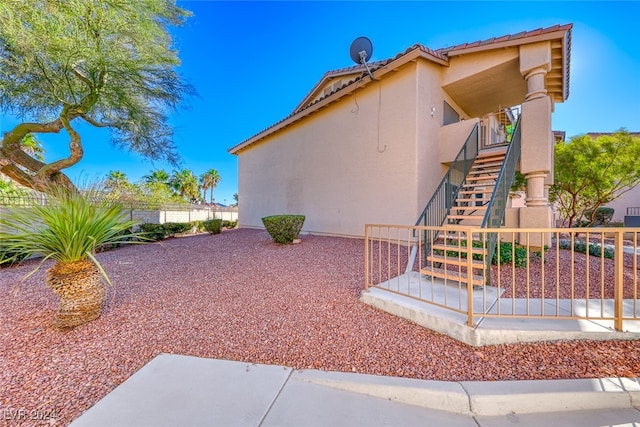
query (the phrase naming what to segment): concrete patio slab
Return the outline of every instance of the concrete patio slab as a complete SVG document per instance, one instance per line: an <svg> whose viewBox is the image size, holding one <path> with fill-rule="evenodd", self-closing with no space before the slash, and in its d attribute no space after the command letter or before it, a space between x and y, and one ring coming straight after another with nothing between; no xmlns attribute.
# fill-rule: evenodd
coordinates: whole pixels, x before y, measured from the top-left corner
<svg viewBox="0 0 640 427"><path fill-rule="evenodd" d="M442 280L425 278L417 272L410 272L363 291L360 300L365 303L471 345L476 346L529 342L584 339L593 340L624 339L640 339L640 321L624 320L624 332L615 331L612 320L593 320L571 319L572 316L584 316L587 309L593 313L602 313L606 316L613 316L613 300L606 299L588 302L575 299L572 305L570 300L532 299L498 299L498 289L489 287L485 290L473 291L474 325L469 328L466 312L467 290L458 286L446 285ZM635 312L640 315L640 305L630 299L623 302L623 312L630 317ZM529 318L507 317L490 317L498 312L509 315L529 315ZM434 298L432 304L417 299L421 295L426 299ZM410 291L412 298L398 292ZM388 289L396 290L389 293Z"/></svg>
<svg viewBox="0 0 640 427"><path fill-rule="evenodd" d="M188 356L162 354L156 357L70 425L74 427L131 426L168 426L257 426L264 417L291 373L291 369L280 366L256 365L249 363L206 359Z"/></svg>
<svg viewBox="0 0 640 427"><path fill-rule="evenodd" d="M437 304L456 309L466 311L468 304L466 285L453 285L451 281L447 286L441 279L429 277L416 271L411 271L383 282L377 285L378 288L385 289L415 298L426 299L430 300ZM504 292L504 289L500 290L494 287L486 286L481 289L473 291L473 311L479 313L483 313L490 309L494 304L499 294Z"/></svg>

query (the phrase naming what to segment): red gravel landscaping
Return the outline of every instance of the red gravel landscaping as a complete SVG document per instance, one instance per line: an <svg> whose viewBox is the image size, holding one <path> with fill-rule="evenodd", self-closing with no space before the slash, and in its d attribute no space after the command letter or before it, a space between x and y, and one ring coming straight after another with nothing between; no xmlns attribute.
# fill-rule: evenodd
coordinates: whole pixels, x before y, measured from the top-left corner
<svg viewBox="0 0 640 427"><path fill-rule="evenodd" d="M159 244L133 245L98 254L118 292L98 320L64 333L55 328L56 296L44 285L44 268L19 285L21 278L35 267L36 261L0 271L0 411L17 410L31 411L56 409L57 425L67 425L161 352L302 368L330 370L447 381L582 378L617 376L633 377L640 374L640 341L570 342L506 345L474 348L358 302L364 283L364 244L362 240L330 237L304 236L301 245L276 245L264 231L239 229L216 235L200 235L171 239ZM8 425L16 422L3 420Z"/></svg>

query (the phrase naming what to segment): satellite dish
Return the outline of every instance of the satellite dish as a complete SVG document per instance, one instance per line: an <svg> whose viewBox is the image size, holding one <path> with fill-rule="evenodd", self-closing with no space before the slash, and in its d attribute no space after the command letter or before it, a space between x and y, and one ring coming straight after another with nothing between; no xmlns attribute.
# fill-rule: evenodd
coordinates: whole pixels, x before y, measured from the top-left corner
<svg viewBox="0 0 640 427"><path fill-rule="evenodd" d="M372 57L373 50L373 46L371 41L366 37L359 37L353 41L350 48L350 56L352 60L358 64L363 64Z"/></svg>
<svg viewBox="0 0 640 427"><path fill-rule="evenodd" d="M371 41L366 37L362 36L355 39L352 43L350 47L350 57L355 63L360 64L365 66L370 77L373 81L373 76L367 62L372 56L373 50L373 46Z"/></svg>

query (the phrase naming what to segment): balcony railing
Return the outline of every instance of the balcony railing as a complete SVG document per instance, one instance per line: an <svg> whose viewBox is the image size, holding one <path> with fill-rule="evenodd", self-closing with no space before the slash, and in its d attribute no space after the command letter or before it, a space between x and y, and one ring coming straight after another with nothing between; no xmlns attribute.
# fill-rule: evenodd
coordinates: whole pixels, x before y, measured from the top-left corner
<svg viewBox="0 0 640 427"><path fill-rule="evenodd" d="M610 320L617 331L623 330L623 321L640 319L638 257L640 250L640 228L593 228L515 229L457 228L390 225L365 225L365 284L367 289L373 287L467 315L467 324L473 326L480 318L547 318L573 320ZM473 274L476 260L486 247L487 233L496 233L499 240L490 270L490 285L485 284ZM437 264L426 260L434 253L425 253L423 238L429 239L438 233L458 235L449 241L463 242L440 251ZM460 280L440 279L442 270L455 271ZM551 235L550 244L542 248L529 243L543 241ZM474 248L469 258L463 247ZM410 263L412 250L419 252Z"/></svg>

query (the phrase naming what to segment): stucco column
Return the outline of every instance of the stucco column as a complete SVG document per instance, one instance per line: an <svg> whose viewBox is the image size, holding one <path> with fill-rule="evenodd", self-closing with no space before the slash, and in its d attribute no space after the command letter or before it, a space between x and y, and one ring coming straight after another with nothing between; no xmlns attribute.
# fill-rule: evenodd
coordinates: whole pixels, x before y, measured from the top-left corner
<svg viewBox="0 0 640 427"><path fill-rule="evenodd" d="M520 51L520 71L526 80L527 90L522 107L521 137L522 149L520 162L521 170L527 181L526 207L520 209L519 224L521 228L549 228L553 226L552 215L548 200L548 193L545 189L553 178L549 176L553 170L553 140L551 128L551 122L552 102L547 93L545 82L546 73L551 69L551 51L550 46L546 41L536 44L521 46ZM533 233L527 237L524 233L519 237L520 243L540 247L550 244L550 234Z"/></svg>
<svg viewBox="0 0 640 427"><path fill-rule="evenodd" d="M527 196L525 200L527 207L533 207L548 206L548 199L545 193L545 188L544 184L547 173L545 172L534 172L525 175L527 182Z"/></svg>
<svg viewBox="0 0 640 427"><path fill-rule="evenodd" d="M546 96L547 92L544 81L547 71L546 67L538 67L528 73L525 77L527 84L527 93L525 97L525 101L542 97Z"/></svg>

